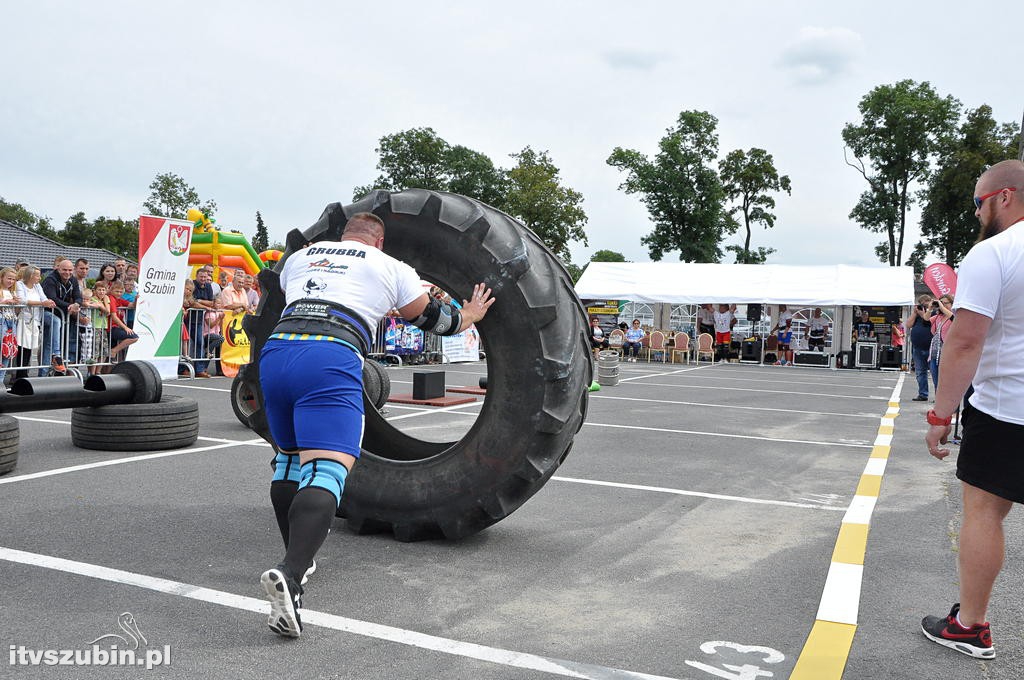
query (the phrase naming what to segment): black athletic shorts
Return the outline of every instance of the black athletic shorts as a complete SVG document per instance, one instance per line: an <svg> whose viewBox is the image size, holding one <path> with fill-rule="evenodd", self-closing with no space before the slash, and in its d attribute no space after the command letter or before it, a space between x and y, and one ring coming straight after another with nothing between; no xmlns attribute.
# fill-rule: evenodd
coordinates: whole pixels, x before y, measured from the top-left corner
<svg viewBox="0 0 1024 680"><path fill-rule="evenodd" d="M1024 503L1024 425L1001 421L971 406L964 411L964 431L957 462L957 477L966 483L1013 502Z"/></svg>

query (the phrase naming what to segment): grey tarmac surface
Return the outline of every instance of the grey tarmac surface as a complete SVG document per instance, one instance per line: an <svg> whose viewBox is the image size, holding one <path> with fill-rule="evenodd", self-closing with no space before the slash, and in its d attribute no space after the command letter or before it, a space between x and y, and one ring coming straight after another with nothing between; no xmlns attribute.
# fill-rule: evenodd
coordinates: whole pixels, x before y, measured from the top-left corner
<svg viewBox="0 0 1024 680"><path fill-rule="evenodd" d="M463 542L398 543L386 535L356 536L339 519L323 548L304 600L306 628L299 641L281 640L265 627L257 575L280 559L281 545L267 496L270 450L233 418L225 378L167 383L166 390L201 402L201 441L178 455L22 479L23 475L134 457L127 454L76 449L70 444L69 410L23 414L19 468L0 480L0 572L2 583L0 677L425 678L787 678L813 625L843 513L854 494L898 373L736 365L671 365L621 364L622 383L591 394L588 419L567 459L544 489L508 518ZM917 623L924 614L944 614L956 597L956 535L960 513L954 463L933 460L923 446L925 405L908 401L916 393L909 375L903 385L891 452L869 533L858 625L844 678L1021 678L1024 667L1024 515L1016 509L1007 522L1007 558L990 611L998 657L983 663L938 647L921 636ZM171 663L148 671L138 668L11 665L10 648L82 650L100 636L119 632L118 615L130 611L149 650L171 649ZM479 406L429 413L388 404L386 415L413 435L444 440L468 429ZM448 386L474 385L487 367L483 363L445 366ZM437 368L390 368L394 393L411 389L411 371Z"/></svg>

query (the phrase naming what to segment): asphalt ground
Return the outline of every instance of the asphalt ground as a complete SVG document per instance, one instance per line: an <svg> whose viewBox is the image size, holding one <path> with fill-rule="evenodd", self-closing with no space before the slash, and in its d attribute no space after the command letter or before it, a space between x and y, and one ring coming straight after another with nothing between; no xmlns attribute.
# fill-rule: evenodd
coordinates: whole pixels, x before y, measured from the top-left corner
<svg viewBox="0 0 1024 680"><path fill-rule="evenodd" d="M196 398L201 406L201 438L193 447L158 457L77 449L71 445L69 410L23 414L18 469L0 480L0 638L0 678L158 677L249 678L736 678L787 678L802 663L802 677L840 677L806 670L812 657L846 652L809 643L843 523L886 421L895 425L867 540L862 581L841 583L857 624L843 678L1020 678L1024 673L1024 515L1017 509L1007 520L1007 559L989 610L998 658L979 662L928 642L918 628L923 614L945 614L956 597L956 540L960 511L954 463L932 460L923 444L925 404L908 401L916 393L913 378L889 372L739 365L621 364L621 383L591 394L588 417L568 458L540 492L504 521L466 540L400 543L385 535L355 536L339 521L317 557L319 568L306 589L303 638L285 641L268 631L257 576L280 559L282 548L267 495L270 450L234 419L225 378L166 383L166 392ZM124 612L133 616L141 653L170 651L170 663L152 668L22 665L30 650L87 650L94 639L117 633L130 640L117 621ZM437 410L389 404L386 413L399 427L424 438L457 436L471 425L479 404ZM475 386L487 367L483 363L444 366L448 386ZM393 393L411 390L411 372L435 368L389 368ZM898 416L889 406L897 386ZM107 636L100 645L124 644Z"/></svg>

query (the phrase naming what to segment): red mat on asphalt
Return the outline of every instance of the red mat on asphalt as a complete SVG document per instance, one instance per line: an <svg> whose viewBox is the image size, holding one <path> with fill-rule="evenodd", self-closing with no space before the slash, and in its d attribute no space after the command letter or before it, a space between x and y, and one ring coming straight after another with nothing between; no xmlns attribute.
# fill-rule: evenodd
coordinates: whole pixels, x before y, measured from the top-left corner
<svg viewBox="0 0 1024 680"><path fill-rule="evenodd" d="M450 406L468 403L477 401L475 397L443 397L421 400L413 398L411 394L398 394L389 396L387 401L392 403L421 405L438 406Z"/></svg>
<svg viewBox="0 0 1024 680"><path fill-rule="evenodd" d="M452 387L446 388L446 392L480 395L485 395L487 390L483 388L467 386L468 387Z"/></svg>

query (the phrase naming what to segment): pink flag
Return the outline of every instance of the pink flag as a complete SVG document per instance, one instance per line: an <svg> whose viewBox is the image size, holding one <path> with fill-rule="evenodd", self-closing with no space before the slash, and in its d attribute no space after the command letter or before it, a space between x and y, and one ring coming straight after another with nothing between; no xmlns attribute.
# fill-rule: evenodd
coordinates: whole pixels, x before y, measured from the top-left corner
<svg viewBox="0 0 1024 680"><path fill-rule="evenodd" d="M924 282L936 297L940 297L947 294L955 295L957 280L956 274L950 266L944 263L937 263L929 265L924 271L923 278Z"/></svg>

